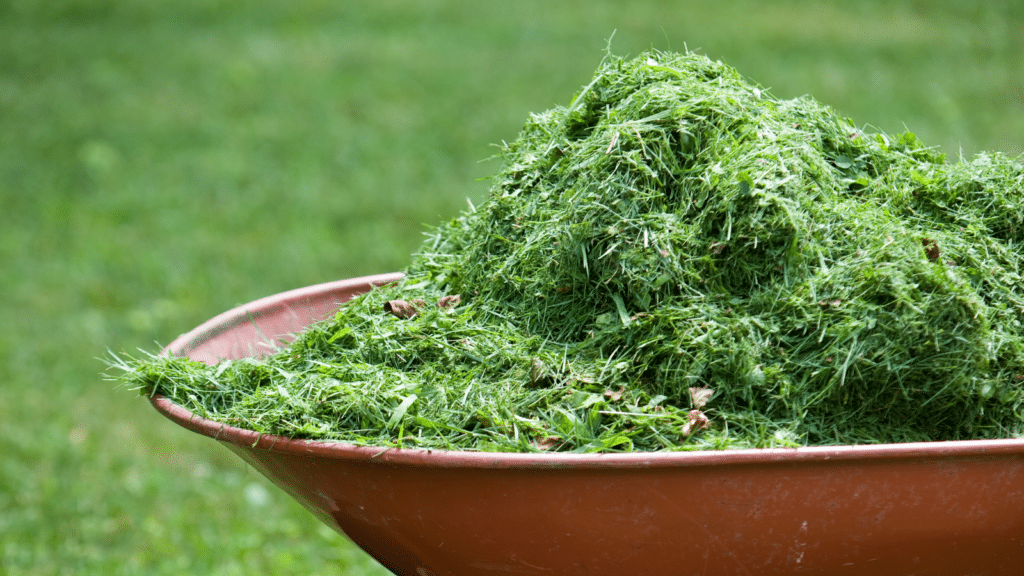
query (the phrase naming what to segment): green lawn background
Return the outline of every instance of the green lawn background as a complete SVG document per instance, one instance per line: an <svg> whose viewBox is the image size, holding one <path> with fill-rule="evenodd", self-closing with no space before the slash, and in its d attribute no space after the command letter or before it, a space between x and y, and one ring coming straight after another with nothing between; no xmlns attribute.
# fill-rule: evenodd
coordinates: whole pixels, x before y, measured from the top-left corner
<svg viewBox="0 0 1024 576"><path fill-rule="evenodd" d="M0 570L0 574L383 574L384 570L215 443L179 428L100 374L105 350L153 350L221 311L262 296L323 281L401 269L420 242L424 223L436 224L485 199L494 143L514 139L528 113L564 103L589 79L614 31L613 52L634 55L647 48L697 50L729 63L782 98L810 94L861 124L892 132L908 128L955 159L981 150L1024 151L1024 4L1010 0L706 2L372 1L0 0Z"/></svg>

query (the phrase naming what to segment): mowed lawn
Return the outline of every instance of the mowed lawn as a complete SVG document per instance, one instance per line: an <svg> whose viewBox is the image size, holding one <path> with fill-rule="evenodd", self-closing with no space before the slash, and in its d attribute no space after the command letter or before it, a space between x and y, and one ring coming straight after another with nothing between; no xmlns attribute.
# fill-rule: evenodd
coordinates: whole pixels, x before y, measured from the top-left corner
<svg viewBox="0 0 1024 576"><path fill-rule="evenodd" d="M0 0L0 515L0 574L387 574L385 570L216 443L177 427L104 375L103 356L112 351L157 350L180 333L237 304L292 288L353 276L400 270L420 242L424 224L437 224L486 199L494 143L513 140L528 115L565 102L588 81L609 42L614 53L634 55L647 48L696 50L729 63L782 98L810 94L861 124L892 132L908 129L955 160L981 150L1024 151L1024 2L925 1L627 2L322 1L149 0L142 2Z"/></svg>

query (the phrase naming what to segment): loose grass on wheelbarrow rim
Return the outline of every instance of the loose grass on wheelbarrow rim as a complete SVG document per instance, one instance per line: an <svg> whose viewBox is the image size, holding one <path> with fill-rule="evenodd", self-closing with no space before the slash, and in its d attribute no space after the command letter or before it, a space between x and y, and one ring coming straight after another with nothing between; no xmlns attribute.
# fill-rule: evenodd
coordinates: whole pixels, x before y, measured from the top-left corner
<svg viewBox="0 0 1024 576"><path fill-rule="evenodd" d="M371 445L490 451L654 451L1016 437L1024 433L1024 290L1020 279L1024 228L1024 173L1020 159L989 152L953 164L909 133L889 135L861 128L809 97L781 101L728 66L697 54L650 51L630 60L608 54L592 79L568 104L529 117L518 139L501 147L502 166L486 203L431 231L400 282L356 298L271 356L206 365L180 358L114 356L124 381L144 394L166 396L202 417L264 433Z"/></svg>

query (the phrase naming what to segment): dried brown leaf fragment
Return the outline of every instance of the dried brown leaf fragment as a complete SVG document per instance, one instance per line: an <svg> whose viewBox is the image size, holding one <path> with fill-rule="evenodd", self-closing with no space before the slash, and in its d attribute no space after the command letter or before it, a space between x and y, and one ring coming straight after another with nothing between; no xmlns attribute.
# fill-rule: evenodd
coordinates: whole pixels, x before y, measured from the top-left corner
<svg viewBox="0 0 1024 576"><path fill-rule="evenodd" d="M710 420L701 410L690 410L688 414L688 420L686 424L684 424L681 431L684 436L689 436L706 428L710 425Z"/></svg>
<svg viewBox="0 0 1024 576"><path fill-rule="evenodd" d="M534 441L534 445L540 450L545 451L550 450L558 446L562 441L561 437L553 436L547 436L538 438Z"/></svg>
<svg viewBox="0 0 1024 576"><path fill-rule="evenodd" d="M925 249L928 260L934 263L939 261L940 255L940 251L937 243L935 240L927 238L923 238L921 242Z"/></svg>
<svg viewBox="0 0 1024 576"><path fill-rule="evenodd" d="M448 295L441 297L438 301L438 307L444 310L449 310L458 306L461 302L461 294L455 294L453 295Z"/></svg>
<svg viewBox="0 0 1024 576"><path fill-rule="evenodd" d="M393 315L399 318L406 319L416 316L420 310L424 308L426 304L422 299L414 299L410 301L402 300L392 300L384 303L383 307L385 312Z"/></svg>
<svg viewBox="0 0 1024 576"><path fill-rule="evenodd" d="M626 388L621 388L617 391L607 390L603 394L606 399L608 399L613 402L619 402L622 398Z"/></svg>
<svg viewBox="0 0 1024 576"><path fill-rule="evenodd" d="M703 408L711 399L714 393L713 389L705 387L689 387L689 393L693 407L697 409Z"/></svg>

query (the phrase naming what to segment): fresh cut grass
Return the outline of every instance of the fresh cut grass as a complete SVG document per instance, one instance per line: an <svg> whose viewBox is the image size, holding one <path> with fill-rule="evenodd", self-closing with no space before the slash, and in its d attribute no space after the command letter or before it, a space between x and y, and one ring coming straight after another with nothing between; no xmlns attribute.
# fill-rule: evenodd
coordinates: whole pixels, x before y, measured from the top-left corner
<svg viewBox="0 0 1024 576"><path fill-rule="evenodd" d="M1000 438L1024 435L1024 254L1024 166L1021 159L988 152L953 164L911 134L868 132L810 97L780 100L730 67L700 54L649 50L630 60L607 53L592 80L565 105L531 115L517 139L501 148L502 166L485 201L431 232L400 281L345 304L333 319L308 330L268 357L225 361L213 366L178 358L111 359L131 388L172 399L200 416L269 434L383 446L512 451L655 451Z"/></svg>

